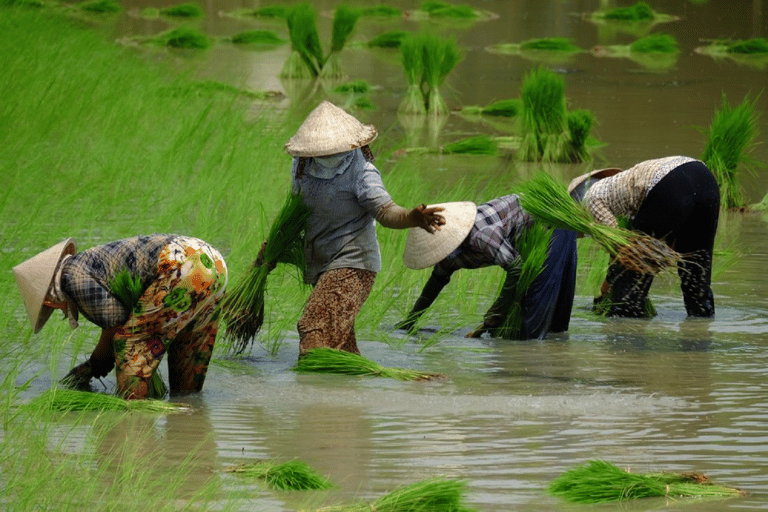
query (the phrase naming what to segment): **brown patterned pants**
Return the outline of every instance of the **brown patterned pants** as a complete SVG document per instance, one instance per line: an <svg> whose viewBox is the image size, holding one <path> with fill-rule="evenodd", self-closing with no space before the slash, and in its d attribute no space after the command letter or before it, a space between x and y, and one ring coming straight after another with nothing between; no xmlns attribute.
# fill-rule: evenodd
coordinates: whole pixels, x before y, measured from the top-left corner
<svg viewBox="0 0 768 512"><path fill-rule="evenodd" d="M340 268L326 271L319 278L306 304L302 315L297 324L300 339L299 356L303 355L309 350L320 347L334 348L359 354L354 330L355 318L369 295L375 280L376 273L368 270L348 268Z"/></svg>

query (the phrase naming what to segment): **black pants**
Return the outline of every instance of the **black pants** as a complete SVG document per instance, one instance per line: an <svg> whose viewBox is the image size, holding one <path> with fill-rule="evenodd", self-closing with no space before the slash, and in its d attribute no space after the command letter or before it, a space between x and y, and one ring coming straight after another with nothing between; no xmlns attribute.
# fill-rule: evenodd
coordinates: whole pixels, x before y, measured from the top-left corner
<svg viewBox="0 0 768 512"><path fill-rule="evenodd" d="M678 265L678 273L687 314L696 317L712 317L715 312L713 294L710 287L713 247L718 223L720 200L718 185L713 175L703 163L696 161L686 163L672 170L650 190L633 221L632 228L664 241L684 257ZM608 316L635 317L643 317L643 306L654 277L629 270L617 264L612 264L608 271L607 280L611 288L611 306Z"/></svg>

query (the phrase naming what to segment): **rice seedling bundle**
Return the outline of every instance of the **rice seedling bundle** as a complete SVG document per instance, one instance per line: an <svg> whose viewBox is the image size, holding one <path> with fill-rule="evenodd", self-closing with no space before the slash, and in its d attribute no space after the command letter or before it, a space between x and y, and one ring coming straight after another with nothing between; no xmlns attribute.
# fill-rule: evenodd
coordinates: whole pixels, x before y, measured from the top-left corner
<svg viewBox="0 0 768 512"><path fill-rule="evenodd" d="M726 50L729 53L750 55L753 54L768 54L768 39L764 38L752 38L752 39L737 41L731 43L727 45Z"/></svg>
<svg viewBox="0 0 768 512"><path fill-rule="evenodd" d="M569 136L569 150L566 159L571 162L581 162L589 159L588 144L591 131L596 121L595 114L591 111L587 109L576 109L566 113L566 120Z"/></svg>
<svg viewBox="0 0 768 512"><path fill-rule="evenodd" d="M226 323L224 337L235 341L234 352L239 353L244 351L261 328L264 318L264 302L268 275L277 263L284 263L292 265L303 271L305 267L304 232L311 211L304 203L300 195L291 192L272 224L267 238L262 263L251 266L244 277L231 289L227 291L220 305L223 318Z"/></svg>
<svg viewBox="0 0 768 512"><path fill-rule="evenodd" d="M316 26L316 12L308 3L304 2L296 5L288 11L286 18L292 50L280 73L280 77L291 79L309 79L317 77L324 64L323 54Z"/></svg>
<svg viewBox="0 0 768 512"><path fill-rule="evenodd" d="M410 33L402 30L394 30L385 32L374 37L366 43L368 47L391 48L400 48L401 42Z"/></svg>
<svg viewBox="0 0 768 512"><path fill-rule="evenodd" d="M134 311L144 290L143 284L139 277L135 277L131 275L127 268L116 274L109 284L110 291L128 311Z"/></svg>
<svg viewBox="0 0 768 512"><path fill-rule="evenodd" d="M662 241L649 236L619 227L606 226L595 221L585 207L571 198L565 185L557 181L547 173L539 171L534 177L521 184L518 189L521 204L525 211L542 222L554 227L586 234L590 236L624 267L645 274L655 274L670 266L675 265L682 259L682 255L673 250Z"/></svg>
<svg viewBox="0 0 768 512"><path fill-rule="evenodd" d="M176 48L187 49L206 49L210 47L212 43L209 37L194 28L188 27L178 27L158 36L158 40L167 46Z"/></svg>
<svg viewBox="0 0 768 512"><path fill-rule="evenodd" d="M159 9L159 14L172 17L187 17L185 18L200 17L204 15L203 11L200 6L194 3L184 3Z"/></svg>
<svg viewBox="0 0 768 512"><path fill-rule="evenodd" d="M84 11L96 13L114 13L122 11L121 5L115 0L93 0L75 4L76 7Z"/></svg>
<svg viewBox="0 0 768 512"><path fill-rule="evenodd" d="M402 114L411 115L421 115L426 114L426 102L424 96L422 83L423 81L424 63L423 54L423 34L414 34L402 39L400 46L401 60L408 84L404 98L398 107L398 112Z"/></svg>
<svg viewBox="0 0 768 512"><path fill-rule="evenodd" d="M522 109L522 100L517 98L505 99L493 102L481 108L480 113L483 115L498 117L514 117L520 113Z"/></svg>
<svg viewBox="0 0 768 512"><path fill-rule="evenodd" d="M251 30L237 33L231 38L231 42L235 44L271 45L283 44L285 41L274 33L273 31L265 30Z"/></svg>
<svg viewBox="0 0 768 512"><path fill-rule="evenodd" d="M280 463L272 461L260 461L253 463L246 463L224 469L227 472L240 474L252 478L264 480L271 488L281 490L317 490L333 488L333 484L325 477L321 475L304 462L299 460L293 460Z"/></svg>
<svg viewBox="0 0 768 512"><path fill-rule="evenodd" d="M709 127L705 133L707 140L701 159L713 173L719 185L721 200L721 206L726 209L743 208L745 204L738 178L738 167L740 163L753 163L746 154L755 141L758 135L757 123L760 115L755 110L757 99L751 100L747 95L741 103L734 107L729 104L723 94L721 108L716 111Z"/></svg>
<svg viewBox="0 0 768 512"><path fill-rule="evenodd" d="M603 15L605 19L619 21L637 22L653 20L655 15L651 7L645 2L642 1L628 7L620 7L608 10Z"/></svg>
<svg viewBox="0 0 768 512"><path fill-rule="evenodd" d="M430 380L441 376L437 374L417 370L385 367L360 355L345 351L326 347L319 347L308 351L298 360L297 364L293 369L298 372L305 373L328 373L349 375L386 377L406 381L414 381Z"/></svg>
<svg viewBox="0 0 768 512"><path fill-rule="evenodd" d="M361 16L372 17L399 17L403 15L403 11L399 8L382 4L378 4L362 7L360 8Z"/></svg>
<svg viewBox="0 0 768 512"><path fill-rule="evenodd" d="M657 473L639 474L624 470L602 460L592 460L587 463L569 470L549 484L548 493L574 503L594 503L611 502L650 497L728 497L745 496L744 490L714 484L705 475L698 473Z"/></svg>
<svg viewBox="0 0 768 512"><path fill-rule="evenodd" d="M51 388L29 402L28 407L35 410L49 410L55 412L94 411L134 411L157 412L177 412L187 410L188 407L181 405L154 399L134 400L126 400L117 396L100 393L59 388Z"/></svg>
<svg viewBox="0 0 768 512"><path fill-rule="evenodd" d="M677 40L670 34L651 34L635 41L629 45L630 52L639 53L678 53L679 51L677 44Z"/></svg>
<svg viewBox="0 0 768 512"><path fill-rule="evenodd" d="M345 76L341 65L340 55L361 14L359 9L349 6L341 5L335 9L334 14L332 30L332 38L330 52L323 64L320 73L321 78L337 78Z"/></svg>
<svg viewBox="0 0 768 512"><path fill-rule="evenodd" d="M522 91L522 113L520 117L521 131L523 137L518 157L526 161L561 161L568 150L568 138L566 118L567 112L564 90L564 81L559 75L545 68L538 68L529 72L523 80Z"/></svg>
<svg viewBox="0 0 768 512"><path fill-rule="evenodd" d="M371 88L370 84L363 80L355 80L355 81L344 83L337 86L332 90L335 92L342 93L363 94L367 93Z"/></svg>
<svg viewBox="0 0 768 512"><path fill-rule="evenodd" d="M549 38L532 39L519 44L519 49L523 51L545 51L568 52L577 52L581 49L574 45L570 38L560 37L553 37Z"/></svg>
<svg viewBox="0 0 768 512"><path fill-rule="evenodd" d="M462 57L461 52L454 38L444 38L429 34L422 39L423 45L423 80L428 87L427 106L427 112L432 115L446 115L449 110L445 100L439 90L447 76L460 61Z"/></svg>
<svg viewBox="0 0 768 512"><path fill-rule="evenodd" d="M441 149L443 153L454 154L492 155L496 154L498 150L497 145L493 138L488 135L478 135L450 143L444 145Z"/></svg>
<svg viewBox="0 0 768 512"><path fill-rule="evenodd" d="M441 18L468 19L472 19L478 17L477 12L471 7L467 5L456 5L438 0L427 0L421 4L420 9L423 11L428 13L430 17Z"/></svg>

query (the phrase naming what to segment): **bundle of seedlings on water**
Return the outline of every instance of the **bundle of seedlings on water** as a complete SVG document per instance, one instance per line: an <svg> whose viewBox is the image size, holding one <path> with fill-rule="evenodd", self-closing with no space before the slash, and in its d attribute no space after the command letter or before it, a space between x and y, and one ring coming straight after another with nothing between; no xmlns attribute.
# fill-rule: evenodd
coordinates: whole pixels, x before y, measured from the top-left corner
<svg viewBox="0 0 768 512"><path fill-rule="evenodd" d="M379 17L383 18L400 17L403 15L403 11L399 8L383 4L376 4L363 7L360 8L361 16L370 17Z"/></svg>
<svg viewBox="0 0 768 512"><path fill-rule="evenodd" d="M159 9L159 14L164 16L175 17L183 17L188 18L201 17L204 13L200 6L194 3L183 3Z"/></svg>
<svg viewBox="0 0 768 512"><path fill-rule="evenodd" d="M391 378L404 381L417 381L430 380L441 376L437 374L417 370L385 367L360 355L345 351L326 347L319 347L310 350L300 357L294 370L303 373L328 373L361 376L374 376Z"/></svg>
<svg viewBox="0 0 768 512"><path fill-rule="evenodd" d="M566 113L566 121L569 135L568 148L564 160L571 162L580 162L590 160L589 147L595 143L590 137L591 130L596 121L596 117L594 113L587 109L575 109Z"/></svg>
<svg viewBox="0 0 768 512"><path fill-rule="evenodd" d="M655 14L651 7L645 2L641 1L631 6L625 7L619 7L611 9L599 14L602 17L607 20L627 22L638 22L654 20Z"/></svg>
<svg viewBox="0 0 768 512"><path fill-rule="evenodd" d="M295 79L311 79L317 77L324 64L324 60L316 25L316 12L307 2L295 5L288 13L286 19L291 45L291 52L280 73L280 78Z"/></svg>
<svg viewBox="0 0 768 512"><path fill-rule="evenodd" d="M538 68L531 71L525 76L522 86L522 114L518 117L520 126L519 132L523 136L518 154L519 158L526 161L545 161L556 162L564 160L568 150L569 136L567 132L567 111L564 90L564 81L559 75L545 68Z"/></svg>
<svg viewBox="0 0 768 512"><path fill-rule="evenodd" d="M488 135L480 135L471 137L446 144L440 148L440 152L448 154L461 154L484 155L493 155L497 154L498 146L492 137Z"/></svg>
<svg viewBox="0 0 768 512"><path fill-rule="evenodd" d="M239 474L251 478L264 480L270 488L281 490L319 490L332 488L333 484L325 477L321 475L304 462L299 460L293 460L280 463L273 461L260 461L252 463L246 463L226 468L226 472Z"/></svg>
<svg viewBox="0 0 768 512"><path fill-rule="evenodd" d="M591 460L586 463L569 470L549 484L548 493L574 503L596 503L611 502L650 497L678 497L715 498L745 496L745 491L716 484L705 475L700 473L677 473L665 472L641 474L622 469L602 460Z"/></svg>
<svg viewBox="0 0 768 512"><path fill-rule="evenodd" d="M401 42L410 33L402 30L393 30L378 35L369 40L366 44L368 47L389 48L400 48Z"/></svg>
<svg viewBox="0 0 768 512"><path fill-rule="evenodd" d="M154 399L134 400L126 400L118 396L101 393L76 390L54 387L43 393L29 402L28 407L34 410L47 410L57 412L92 411L123 411L168 412L175 412L187 410L187 406Z"/></svg>
<svg viewBox="0 0 768 512"><path fill-rule="evenodd" d="M575 46L570 38L560 37L552 37L548 38L543 38L527 40L519 44L519 49L523 51L541 51L564 52L577 52L582 50L579 47Z"/></svg>
<svg viewBox="0 0 768 512"><path fill-rule="evenodd" d="M441 18L466 19L473 19L478 17L478 13L470 6L466 5L456 5L438 0L426 0L420 6L420 10L426 12L430 17Z"/></svg>
<svg viewBox="0 0 768 512"><path fill-rule="evenodd" d="M632 53L677 53L679 52L677 40L670 34L659 33L655 34L651 34L636 40L629 45L629 51Z"/></svg>
<svg viewBox="0 0 768 512"><path fill-rule="evenodd" d="M76 8L84 11L101 14L106 13L114 13L122 11L122 6L115 0L92 0L73 4Z"/></svg>
<svg viewBox="0 0 768 512"><path fill-rule="evenodd" d="M626 268L645 274L656 274L668 267L676 265L683 257L662 241L644 234L617 227L608 226L596 222L583 205L573 200L564 185L545 172L540 171L532 178L522 183L518 189L522 208L538 220L555 228L570 230L590 236L618 262Z"/></svg>
<svg viewBox="0 0 768 512"><path fill-rule="evenodd" d="M526 293L534 281L543 271L549 248L549 244L552 233L552 229L540 223L534 223L519 236L515 242L515 246L519 253L519 257L512 268L507 271L510 278L515 280L513 290L505 290L501 293L511 293L510 301L506 305L506 311L501 311L503 319L499 327L493 330L492 334L496 337L507 339L522 339L522 322L523 318L522 301Z"/></svg>
<svg viewBox="0 0 768 512"><path fill-rule="evenodd" d="M346 44L361 14L359 9L349 6L341 5L335 9L334 14L332 32L332 38L330 52L326 58L320 72L320 77L325 78L338 78L344 76L340 58L340 53Z"/></svg>
<svg viewBox="0 0 768 512"><path fill-rule="evenodd" d="M156 36L155 40L163 45L175 48L186 49L209 49L212 43L210 38L196 29L189 27L179 27Z"/></svg>
<svg viewBox="0 0 768 512"><path fill-rule="evenodd" d="M357 80L345 83L336 86L332 91L339 93L343 93L364 94L370 91L371 87L369 83L363 80Z"/></svg>
<svg viewBox="0 0 768 512"><path fill-rule="evenodd" d="M282 44L286 42L272 31L266 30L250 30L238 33L231 37L230 41L234 44L274 46Z"/></svg>
<svg viewBox="0 0 768 512"><path fill-rule="evenodd" d="M462 59L462 54L454 38L446 38L430 34L422 39L423 45L423 82L428 86L427 105L427 114L439 116L447 114L449 110L445 100L439 90L447 76Z"/></svg>
<svg viewBox="0 0 768 512"><path fill-rule="evenodd" d="M303 275L306 265L304 247L304 234L310 211L299 194L290 193L271 226L264 249L262 262L254 262L245 275L235 286L227 290L220 304L223 319L226 323L224 338L234 341L233 349L234 353L242 353L262 327L264 316L264 306L267 278L272 269L279 263L285 263L297 267Z"/></svg>
<svg viewBox="0 0 768 512"><path fill-rule="evenodd" d="M423 79L424 69L424 60L423 56L424 50L424 45L423 41L427 35L421 33L417 33L403 38L400 45L401 61L408 84L404 98L397 109L399 113L407 115L422 115L426 114L426 101L424 97Z"/></svg>
<svg viewBox="0 0 768 512"><path fill-rule="evenodd" d="M749 55L760 54L768 54L768 39L764 38L751 38L753 39L735 41L727 44L725 50L728 53Z"/></svg>
<svg viewBox="0 0 768 512"><path fill-rule="evenodd" d="M474 512L474 509L467 507L463 502L464 495L466 488L466 483L462 481L438 477L428 479L409 485L401 487L383 496L372 503L359 502L348 505L324 507L315 512L367 512L371 511L386 512Z"/></svg>
<svg viewBox="0 0 768 512"><path fill-rule="evenodd" d="M522 111L522 100L517 98L505 99L496 101L484 106L475 106L477 105L464 106L459 109L462 114L471 114L484 115L494 117L505 117L509 118L517 116Z"/></svg>
<svg viewBox="0 0 768 512"><path fill-rule="evenodd" d="M759 96L752 100L747 95L741 103L734 107L729 104L723 94L721 108L716 111L708 130L704 131L707 141L701 159L713 173L718 183L720 191L721 205L723 209L735 209L744 208L746 204L742 194L738 176L738 170L739 164L753 165L754 161L746 155L758 136L757 124L759 116L755 106Z"/></svg>

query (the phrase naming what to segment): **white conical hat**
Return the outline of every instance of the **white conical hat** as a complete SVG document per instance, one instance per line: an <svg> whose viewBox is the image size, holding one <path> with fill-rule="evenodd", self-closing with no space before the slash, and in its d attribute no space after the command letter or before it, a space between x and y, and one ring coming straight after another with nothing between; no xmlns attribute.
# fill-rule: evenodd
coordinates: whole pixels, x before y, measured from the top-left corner
<svg viewBox="0 0 768 512"><path fill-rule="evenodd" d="M421 269L429 267L437 263L446 257L462 243L469 233L474 224L477 212L477 205L472 202L452 202L431 205L428 207L443 207L443 211L439 212L445 219L445 224L432 234L421 228L410 228L403 257L403 261L406 267L413 269Z"/></svg>
<svg viewBox="0 0 768 512"><path fill-rule="evenodd" d="M357 119L340 108L327 101L323 101L309 114L296 133L284 146L284 150L292 156L305 157L324 156L349 151L367 145L376 138L377 132L374 126L361 124Z"/></svg>
<svg viewBox="0 0 768 512"><path fill-rule="evenodd" d="M36 255L13 268L13 272L34 332L39 332L54 310L43 304L52 282L60 260L65 255L75 255L76 247L73 238L69 238Z"/></svg>

